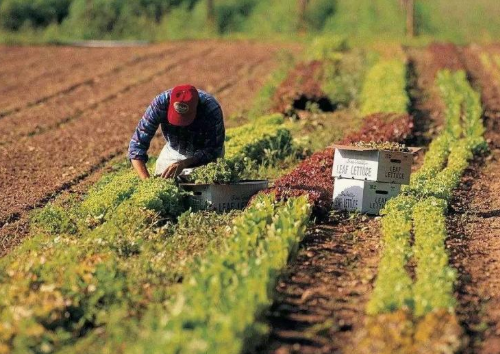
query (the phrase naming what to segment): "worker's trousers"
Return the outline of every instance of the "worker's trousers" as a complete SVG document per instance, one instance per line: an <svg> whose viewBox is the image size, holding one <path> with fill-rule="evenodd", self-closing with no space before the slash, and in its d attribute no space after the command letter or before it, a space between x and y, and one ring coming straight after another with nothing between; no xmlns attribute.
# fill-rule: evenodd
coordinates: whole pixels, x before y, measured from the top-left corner
<svg viewBox="0 0 500 354"><path fill-rule="evenodd" d="M179 152L173 149L167 144L166 144L162 150L156 162L155 171L155 175L161 175L165 171L167 167L174 163L188 158L192 156L180 154ZM189 174L192 169L186 169L181 174Z"/></svg>

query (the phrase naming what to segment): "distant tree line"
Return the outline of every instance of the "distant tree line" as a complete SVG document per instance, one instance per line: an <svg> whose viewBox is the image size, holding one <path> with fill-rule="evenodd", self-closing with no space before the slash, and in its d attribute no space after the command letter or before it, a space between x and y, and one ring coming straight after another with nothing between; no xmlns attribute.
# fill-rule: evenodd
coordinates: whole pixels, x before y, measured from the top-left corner
<svg viewBox="0 0 500 354"><path fill-rule="evenodd" d="M181 38L201 38L238 33L259 37L277 34L292 35L298 32L330 33L362 37L401 37L414 34L448 40L461 41L479 36L494 39L500 35L500 1L496 0L365 0L0 0L0 31L19 32L50 33L52 37L91 39L107 38L148 39L159 40Z"/></svg>
<svg viewBox="0 0 500 354"><path fill-rule="evenodd" d="M286 30L293 29L290 23L294 23L297 30L302 26L315 30L320 30L329 16L333 14L335 6L335 0L298 0L292 1L270 0L0 0L0 27L6 30L17 31L27 28L36 29L42 29L52 25L62 25L66 24L68 29L88 37L101 37L111 33L117 34L130 32L132 27L139 25L149 27L154 27L170 16L180 16L187 20L184 25L202 29L207 26L213 26L212 31L218 34L225 34L231 32L248 30L250 26L246 21L251 18L254 10L266 13L272 18L274 10ZM192 12L196 6L199 15L195 20L204 24L195 23L184 14ZM177 20L171 19L178 25ZM300 6L307 3L307 7Z"/></svg>

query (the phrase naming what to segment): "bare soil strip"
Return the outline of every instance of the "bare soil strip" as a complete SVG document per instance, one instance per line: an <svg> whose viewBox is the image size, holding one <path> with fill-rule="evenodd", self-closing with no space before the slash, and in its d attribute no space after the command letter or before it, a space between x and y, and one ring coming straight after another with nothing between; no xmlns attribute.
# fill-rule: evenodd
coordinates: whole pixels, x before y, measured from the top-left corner
<svg viewBox="0 0 500 354"><path fill-rule="evenodd" d="M146 84L156 76L163 74L193 57L206 55L214 48L208 45L201 45L185 48L180 56L177 50L172 49L161 56L142 60L135 65L130 65L126 68L112 71L79 84L68 91L64 91L44 101L21 110L0 120L0 133L3 138L0 145L5 145L17 140L21 137L33 136L58 127L80 117L88 111L95 109L101 104L111 100L137 86Z"/></svg>
<svg viewBox="0 0 500 354"><path fill-rule="evenodd" d="M46 101L57 95L67 93L83 85L90 84L101 76L121 71L131 65L137 64L144 60L157 58L162 56L170 50L174 51L182 49L182 44L165 44L143 48L143 52L136 49L120 49L107 51L100 49L87 50L80 48L53 48L53 52L43 54L39 65L33 66L32 60L31 47L26 48L26 59L19 62L20 67L11 69L8 74L3 74L0 101L0 117L6 116Z"/></svg>
<svg viewBox="0 0 500 354"><path fill-rule="evenodd" d="M429 138L436 134L437 129L444 121L444 106L439 97L439 93L435 85L436 75L440 68L435 61L433 53L428 49L424 49L408 48L406 51L409 58L409 68L411 76L410 79L410 96L412 100L413 114L416 127L416 136L417 140L413 144L424 145L430 142Z"/></svg>
<svg viewBox="0 0 500 354"><path fill-rule="evenodd" d="M365 305L369 298L376 273L379 256L379 227L377 219L362 217L352 220L344 220L339 223L332 221L313 228L303 242L302 247L296 259L287 270L277 287L278 297L270 312L269 319L272 331L264 352L280 354L291 353L342 353L350 345L353 332L362 326Z"/></svg>
<svg viewBox="0 0 500 354"><path fill-rule="evenodd" d="M448 221L449 234L454 236L448 240L447 245L451 255L451 261L454 267L459 270L459 279L456 295L459 302L457 310L461 322L471 339L468 347L464 350L464 354L495 354L500 353L500 182L500 134L498 129L491 129L487 135L491 142L491 155L486 160L483 166L477 164L471 168L462 180L461 187L455 192Z"/></svg>
<svg viewBox="0 0 500 354"><path fill-rule="evenodd" d="M494 73L489 72L481 63L480 58L481 53L495 52L490 48L479 47L474 45L461 49L461 54L469 75L472 80L481 92L481 97L483 105L485 109L485 116L492 119L500 119L500 82L498 81L499 77L495 77Z"/></svg>
<svg viewBox="0 0 500 354"><path fill-rule="evenodd" d="M204 53L203 50L183 61L183 65L174 65L160 74L141 84L127 90L85 112L79 117L53 129L32 136L26 137L5 146L0 146L0 158L10 163L0 165L0 172L3 177L0 183L0 197L4 207L0 212L0 218L4 229L11 229L9 224L25 219L26 212L35 207L42 205L56 194L78 183L84 178L98 170L106 161L115 156L124 156L132 131L149 103L156 94L176 84L189 82L203 89L215 84L210 91L220 92L222 106L227 101L237 101L248 108L256 92L255 88L263 84L267 76L259 66L265 64L268 74L276 64L272 58L279 47L272 45L232 43L221 42L215 49ZM18 237L2 233L4 247L9 247L9 240ZM155 139L153 146L153 153L161 148L161 139ZM246 78L247 74L254 76L258 73L263 75L259 77ZM239 96L232 95L230 91L237 91ZM17 225L16 230L22 230L21 226ZM225 114L235 113L230 111Z"/></svg>

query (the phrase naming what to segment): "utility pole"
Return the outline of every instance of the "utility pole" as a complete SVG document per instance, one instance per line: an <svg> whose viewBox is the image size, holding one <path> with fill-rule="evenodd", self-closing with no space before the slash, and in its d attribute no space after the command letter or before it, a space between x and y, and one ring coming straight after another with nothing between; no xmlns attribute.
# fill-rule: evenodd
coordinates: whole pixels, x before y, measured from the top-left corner
<svg viewBox="0 0 500 354"><path fill-rule="evenodd" d="M415 0L406 0L406 32L408 37L413 38L415 35Z"/></svg>

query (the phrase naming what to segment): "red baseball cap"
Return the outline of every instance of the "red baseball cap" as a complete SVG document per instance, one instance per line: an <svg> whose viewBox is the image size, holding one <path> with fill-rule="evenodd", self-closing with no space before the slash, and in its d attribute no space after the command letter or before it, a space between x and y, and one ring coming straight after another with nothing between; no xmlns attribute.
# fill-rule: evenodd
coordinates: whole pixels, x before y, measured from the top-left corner
<svg viewBox="0 0 500 354"><path fill-rule="evenodd" d="M197 108L199 100L199 94L197 89L191 85L180 85L173 88L170 95L170 100L167 117L170 124L177 126L187 126L193 123L196 117Z"/></svg>

